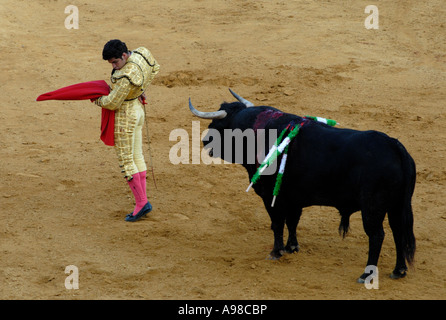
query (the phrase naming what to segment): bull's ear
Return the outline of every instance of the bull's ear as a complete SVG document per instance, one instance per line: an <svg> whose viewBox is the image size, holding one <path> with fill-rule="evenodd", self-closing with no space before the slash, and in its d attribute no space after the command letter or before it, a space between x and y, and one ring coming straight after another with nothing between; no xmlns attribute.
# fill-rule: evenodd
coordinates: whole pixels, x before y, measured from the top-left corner
<svg viewBox="0 0 446 320"><path fill-rule="evenodd" d="M237 94L229 88L230 93L240 102L244 104L245 104L246 107L253 107L254 105L253 103L245 99Z"/></svg>

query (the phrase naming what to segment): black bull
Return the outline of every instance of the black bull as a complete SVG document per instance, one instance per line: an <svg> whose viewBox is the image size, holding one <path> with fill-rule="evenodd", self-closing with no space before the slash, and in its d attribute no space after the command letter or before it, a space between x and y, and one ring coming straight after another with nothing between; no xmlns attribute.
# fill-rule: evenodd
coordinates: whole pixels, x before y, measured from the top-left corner
<svg viewBox="0 0 446 320"><path fill-rule="evenodd" d="M383 221L387 212L396 247L396 265L391 275L392 279L405 277L407 269L406 262L412 264L415 252L415 238L413 232L413 217L411 201L415 186L416 173L414 161L401 143L383 133L375 131L361 131L331 127L322 123L308 120L292 114L284 113L277 109L266 106L256 106L231 91L240 102L223 103L219 111L211 112L200 112L189 102L190 110L198 117L212 119L208 129L216 129L224 137L223 130L253 130L258 123L259 116L269 112L277 116L262 121L267 136L270 129L276 129L278 134L291 123L303 124L298 134L289 145L288 157L280 193L273 207L271 206L276 175L263 175L253 187L255 191L263 200L271 220L271 227L274 233L274 246L270 256L275 259L281 257L285 252L290 253L299 251L296 230L303 208L314 205L335 207L341 215L339 230L345 236L349 227L349 218L352 213L361 211L364 230L369 238L369 248L367 266L377 266L384 236ZM245 162L241 163L247 170L250 180L257 170L258 164ZM227 161L234 162L232 158L226 159L222 149L218 152L209 152L214 156L218 156ZM289 233L285 247L283 241L283 233L285 222ZM362 273L358 281L363 282L371 273ZM204 147L211 142L204 138ZM270 146L265 146L267 152Z"/></svg>

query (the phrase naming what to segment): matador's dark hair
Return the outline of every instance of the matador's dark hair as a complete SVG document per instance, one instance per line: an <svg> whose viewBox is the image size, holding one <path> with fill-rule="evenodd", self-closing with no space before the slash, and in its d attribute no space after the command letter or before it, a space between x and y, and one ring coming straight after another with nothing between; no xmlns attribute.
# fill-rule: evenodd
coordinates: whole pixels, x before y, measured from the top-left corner
<svg viewBox="0 0 446 320"><path fill-rule="evenodd" d="M104 60L108 60L114 58L122 58L123 53L128 53L128 49L125 43L117 39L115 39L107 42L104 47L102 54Z"/></svg>

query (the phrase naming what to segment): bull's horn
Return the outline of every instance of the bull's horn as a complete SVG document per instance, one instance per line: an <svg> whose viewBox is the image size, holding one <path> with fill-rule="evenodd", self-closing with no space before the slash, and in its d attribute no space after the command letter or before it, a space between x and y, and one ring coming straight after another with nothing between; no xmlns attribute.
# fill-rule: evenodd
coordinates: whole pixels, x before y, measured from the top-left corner
<svg viewBox="0 0 446 320"><path fill-rule="evenodd" d="M234 92L229 88L229 90L234 97L240 102L241 102L247 106L245 107L253 107L254 105L253 103L245 99Z"/></svg>
<svg viewBox="0 0 446 320"><path fill-rule="evenodd" d="M227 114L226 111L222 110L211 112L202 112L195 109L191 102L191 100L189 97L189 107L191 111L195 116L206 119L221 119L225 117L226 117Z"/></svg>

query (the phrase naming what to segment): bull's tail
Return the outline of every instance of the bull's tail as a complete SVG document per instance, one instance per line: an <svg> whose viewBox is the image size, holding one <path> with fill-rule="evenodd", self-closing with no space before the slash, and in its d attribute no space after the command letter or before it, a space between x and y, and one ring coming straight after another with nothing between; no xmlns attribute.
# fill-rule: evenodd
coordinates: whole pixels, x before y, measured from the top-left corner
<svg viewBox="0 0 446 320"><path fill-rule="evenodd" d="M413 230L414 220L411 202L415 187L416 177L416 167L413 159L401 143L396 140L396 143L401 160L404 178L404 185L399 203L399 208L395 210L394 214L397 216L393 217L400 222L397 232L399 231L401 236L400 240L401 242L401 249L403 257L409 264L413 264L416 248L416 242ZM389 223L391 218L389 217Z"/></svg>

